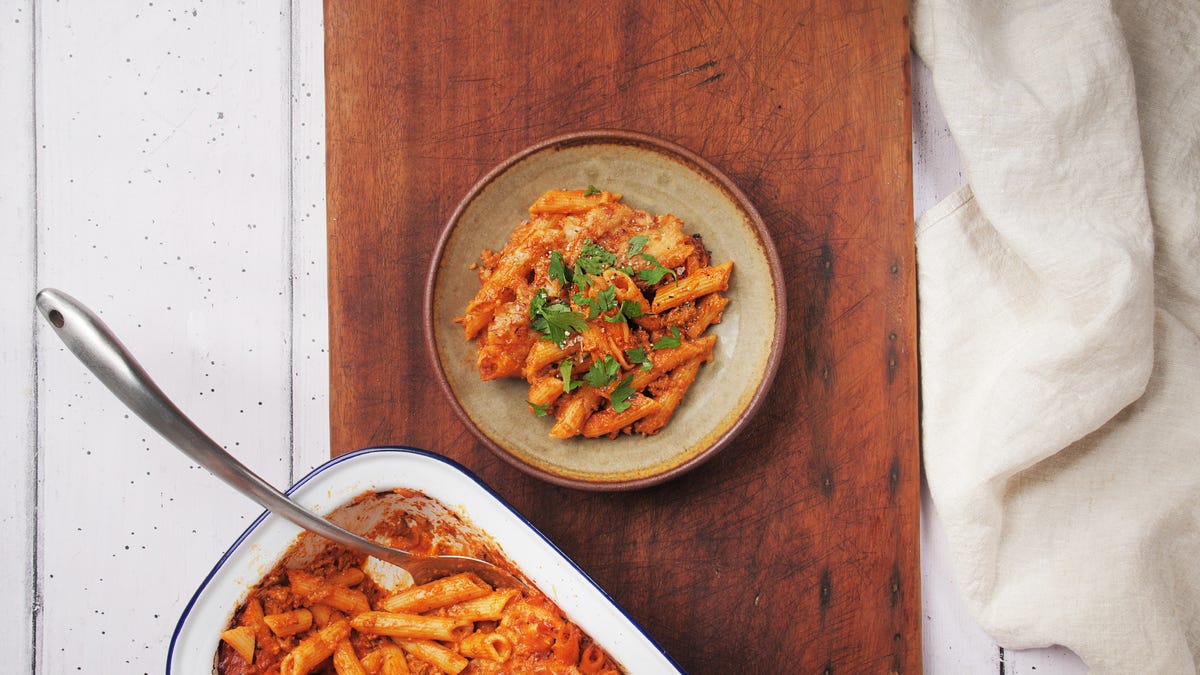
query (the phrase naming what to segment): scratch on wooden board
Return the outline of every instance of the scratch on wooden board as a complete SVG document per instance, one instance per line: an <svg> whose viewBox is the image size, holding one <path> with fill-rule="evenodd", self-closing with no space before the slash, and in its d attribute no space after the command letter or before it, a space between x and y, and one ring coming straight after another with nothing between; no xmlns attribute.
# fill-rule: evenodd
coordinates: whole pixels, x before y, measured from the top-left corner
<svg viewBox="0 0 1200 675"><path fill-rule="evenodd" d="M701 43L690 47L674 51L665 55L634 64L628 69L630 73L668 61L682 57L694 51L708 47L708 43ZM686 74L687 71L683 71L679 75Z"/></svg>
<svg viewBox="0 0 1200 675"><path fill-rule="evenodd" d="M711 60L693 67L684 69L669 76L669 78L673 79L711 69L719 63L715 60Z"/></svg>

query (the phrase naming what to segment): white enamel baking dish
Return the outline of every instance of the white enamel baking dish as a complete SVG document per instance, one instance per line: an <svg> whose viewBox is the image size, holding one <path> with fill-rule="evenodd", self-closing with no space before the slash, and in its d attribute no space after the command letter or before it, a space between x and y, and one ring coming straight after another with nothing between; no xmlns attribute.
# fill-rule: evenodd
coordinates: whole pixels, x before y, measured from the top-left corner
<svg viewBox="0 0 1200 675"><path fill-rule="evenodd" d="M631 674L679 674L683 672L594 582L518 513L467 470L444 458L413 448L380 447L342 455L322 465L292 487L287 493L302 505L324 515L364 493L403 488L417 490L438 501L491 538L514 565ZM167 661L167 675L212 675L219 633L228 625L233 613L252 586L281 559L301 530L283 519L264 513L244 532L218 562L186 606L172 638Z"/></svg>

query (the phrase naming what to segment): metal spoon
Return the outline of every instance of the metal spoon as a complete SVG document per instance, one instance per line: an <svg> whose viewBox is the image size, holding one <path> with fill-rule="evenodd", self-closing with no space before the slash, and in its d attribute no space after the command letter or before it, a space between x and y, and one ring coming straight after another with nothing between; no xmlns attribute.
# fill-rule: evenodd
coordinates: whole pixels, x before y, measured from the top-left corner
<svg viewBox="0 0 1200 675"><path fill-rule="evenodd" d="M463 556L423 556L384 546L354 534L303 508L261 478L228 453L185 416L157 386L101 319L69 295L54 289L44 289L36 295L36 305L66 345L120 400L154 429L191 459L270 511L301 527L357 552L400 566L409 572L417 584L459 572L473 572L495 586L521 587L526 584L504 570L486 561Z"/></svg>

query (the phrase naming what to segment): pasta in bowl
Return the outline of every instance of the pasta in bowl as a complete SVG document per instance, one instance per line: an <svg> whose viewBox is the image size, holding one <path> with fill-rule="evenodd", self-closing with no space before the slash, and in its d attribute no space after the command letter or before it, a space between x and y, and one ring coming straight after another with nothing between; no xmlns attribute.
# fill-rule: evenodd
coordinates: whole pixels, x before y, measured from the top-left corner
<svg viewBox="0 0 1200 675"><path fill-rule="evenodd" d="M615 603L520 515L465 469L442 457L411 448L380 447L342 455L317 468L288 491L293 500L354 530L421 552L462 553L488 558L529 581L529 589L493 588L473 577L455 576L412 587L410 577L382 563L377 567L269 513L259 517L223 556L188 603L172 637L167 662L168 675L274 672L350 672L355 664L372 673L399 671L398 658L411 673L457 672L462 673L519 672L532 663L548 672L620 672L677 675L682 671Z"/></svg>
<svg viewBox="0 0 1200 675"><path fill-rule="evenodd" d="M371 673L381 675L406 675L413 673L478 675L534 671L580 675L620 675L616 662L542 593L533 587L491 585L471 572L454 574L416 585L405 571L304 532L285 556L252 590L222 634L216 657L216 675L305 675L321 673ZM329 514L331 520L347 524L371 538L417 553L486 556L501 567L507 563L492 543L463 524L443 504L414 489L364 493Z"/></svg>
<svg viewBox="0 0 1200 675"><path fill-rule="evenodd" d="M682 221L670 215L655 216L620 203L620 196L591 186L581 190L552 190L539 197L530 208L530 219L517 228L500 252L484 251L479 273L482 287L467 305L461 321L466 338L478 341L476 364L482 381L517 376L529 382L527 402L534 416L554 418L548 435L557 439L615 437L619 432L654 435L666 425L696 378L701 365L712 358L717 336L704 333L722 318L733 261L713 265L701 238L684 233Z"/></svg>
<svg viewBox="0 0 1200 675"><path fill-rule="evenodd" d="M680 147L629 132L588 132L548 140L512 157L477 183L452 216L437 246L426 287L425 322L427 340L439 379L454 409L475 435L502 458L530 474L561 485L604 490L629 489L664 481L694 468L730 443L757 409L770 386L780 357L785 309L782 277L775 249L757 212L736 187L707 162Z"/></svg>

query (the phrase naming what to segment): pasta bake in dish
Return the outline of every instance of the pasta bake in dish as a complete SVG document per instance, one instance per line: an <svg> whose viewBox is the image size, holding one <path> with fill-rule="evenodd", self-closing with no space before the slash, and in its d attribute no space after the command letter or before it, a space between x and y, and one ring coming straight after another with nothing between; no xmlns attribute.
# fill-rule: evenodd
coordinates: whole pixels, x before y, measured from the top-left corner
<svg viewBox="0 0 1200 675"><path fill-rule="evenodd" d="M541 195L529 208L530 218L515 229L500 252L484 251L477 269L482 286L459 319L467 339L478 343L476 364L481 379L524 378L529 384L527 401L532 415L553 418L550 437L614 437L620 433L654 434L665 426L696 378L701 365L712 358L716 338L707 328L722 319L733 262L713 265L700 236L684 233L682 221L670 214L654 215L622 203L620 195L590 187L585 190L552 190Z"/></svg>
<svg viewBox="0 0 1200 675"><path fill-rule="evenodd" d="M365 675L543 673L547 675L615 675L620 672L614 660L540 592L531 588L494 588L473 574L456 574L416 586L405 572L305 532L278 565L252 590L221 637L216 657L217 675L299 675L321 673ZM504 566L507 561L484 542L461 543L465 533L444 531L446 523L435 526L419 512L406 512L377 524L368 535L397 547L421 554L469 554L487 558ZM359 501L401 496L409 500L429 499L409 489L388 493L367 493Z"/></svg>

